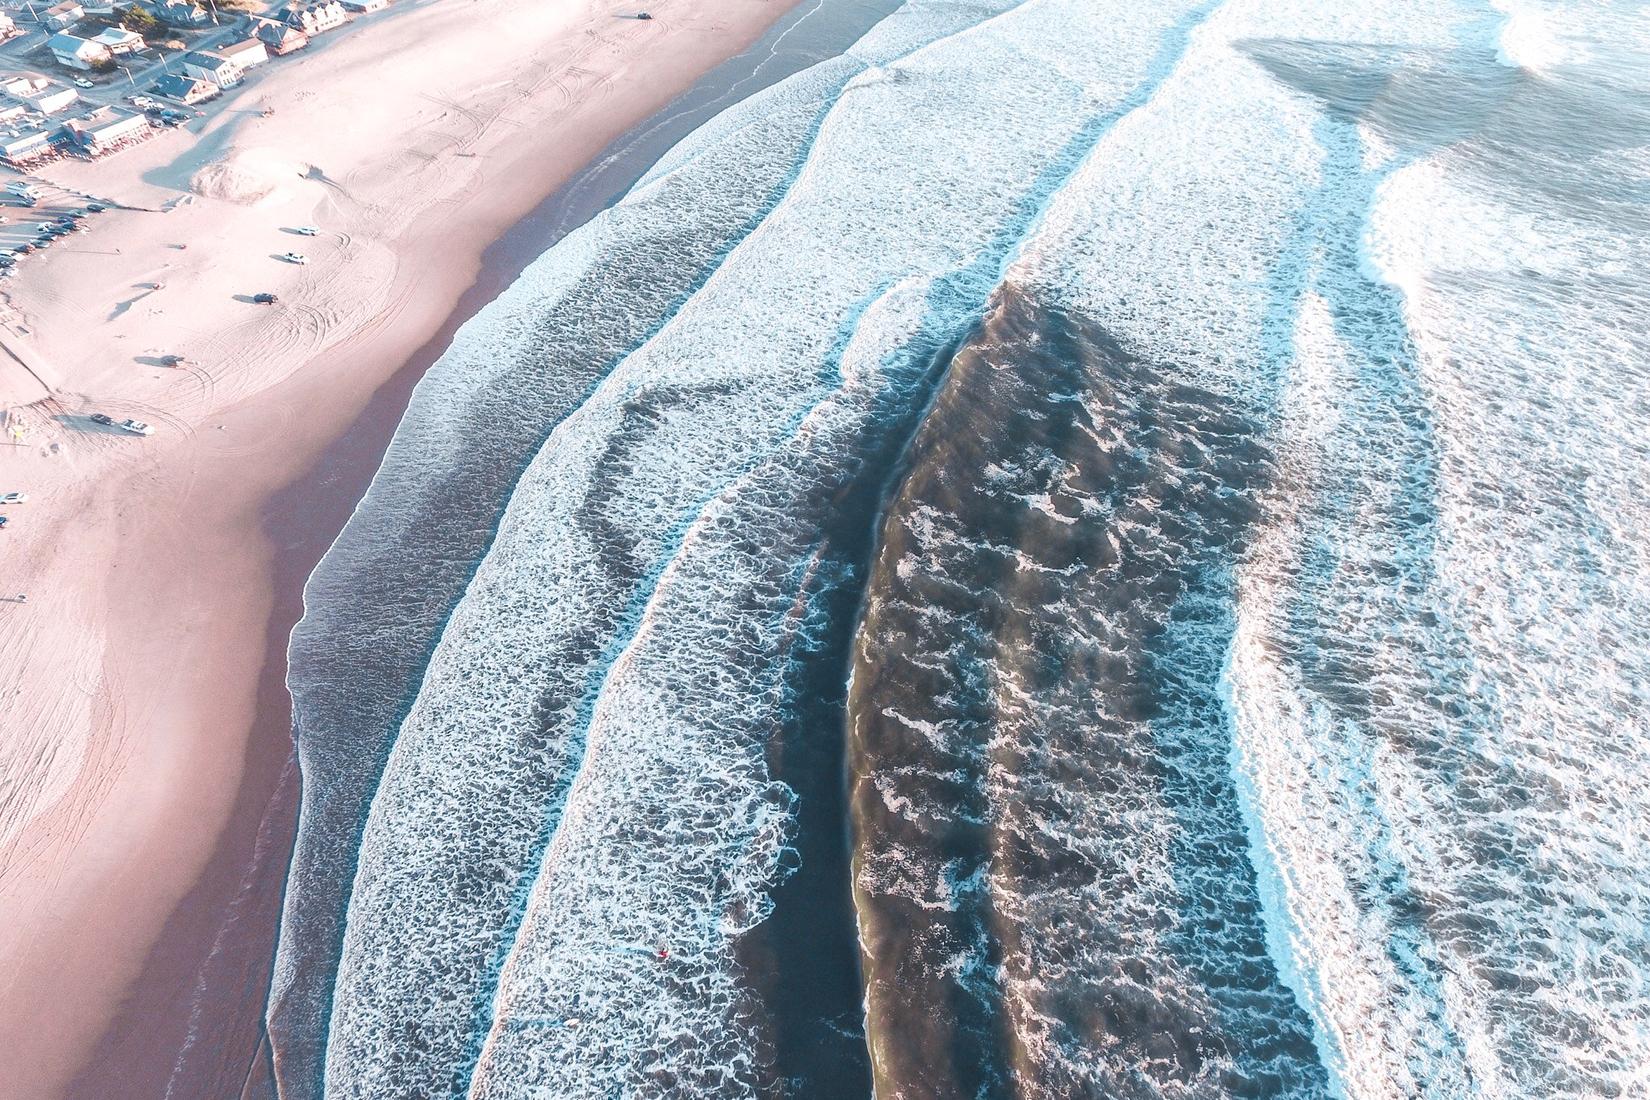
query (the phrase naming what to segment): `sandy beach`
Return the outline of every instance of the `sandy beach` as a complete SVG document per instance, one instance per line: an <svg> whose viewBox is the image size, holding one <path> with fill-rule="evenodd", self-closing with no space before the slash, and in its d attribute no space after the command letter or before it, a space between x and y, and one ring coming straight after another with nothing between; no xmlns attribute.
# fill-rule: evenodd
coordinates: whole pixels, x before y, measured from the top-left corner
<svg viewBox="0 0 1650 1100"><path fill-rule="evenodd" d="M191 126L99 162L59 161L38 174L55 185L120 205L8 282L0 361L0 408L27 432L20 445L0 447L0 491L27 491L0 543L0 919L0 1097L262 1095L254 1052L296 787L288 749L283 649L305 573L350 512L422 363L433 357L490 244L608 144L751 41L786 8L782 0L662 1L644 23L605 6L504 0L428 1L373 16L263 68ZM156 434L141 439L92 424L94 411L151 422ZM249 301L261 291L280 297L272 308Z"/></svg>

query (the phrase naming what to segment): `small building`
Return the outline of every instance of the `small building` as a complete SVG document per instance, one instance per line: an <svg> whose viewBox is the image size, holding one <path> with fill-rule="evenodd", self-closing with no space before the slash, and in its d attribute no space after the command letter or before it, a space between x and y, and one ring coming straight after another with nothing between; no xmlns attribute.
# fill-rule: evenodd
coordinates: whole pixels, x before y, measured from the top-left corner
<svg viewBox="0 0 1650 1100"><path fill-rule="evenodd" d="M244 70L267 61L269 57L264 44L258 38L254 37L218 48L215 52L232 61L239 69Z"/></svg>
<svg viewBox="0 0 1650 1100"><path fill-rule="evenodd" d="M242 80L241 68L234 62L221 54L211 51L192 51L181 58L181 67L185 75L210 81L220 88L233 87Z"/></svg>
<svg viewBox="0 0 1650 1100"><path fill-rule="evenodd" d="M145 48L146 44L142 36L136 32L121 27L107 27L90 40L107 48L112 55L125 55Z"/></svg>
<svg viewBox="0 0 1650 1100"><path fill-rule="evenodd" d="M285 56L308 45L308 36L302 31L283 22L261 20L256 31L256 36L265 47L268 53L274 56Z"/></svg>
<svg viewBox="0 0 1650 1100"><path fill-rule="evenodd" d="M311 37L342 25L347 21L347 13L339 0L311 0L311 2L290 4L279 12L277 17L281 22L301 31Z"/></svg>
<svg viewBox="0 0 1650 1100"><path fill-rule="evenodd" d="M47 86L49 82L43 78L25 75L19 75L0 79L0 90L10 95L17 96L23 96Z"/></svg>
<svg viewBox="0 0 1650 1100"><path fill-rule="evenodd" d="M27 163L52 151L52 130L43 128L24 130L16 137L0 136L0 157L14 165Z"/></svg>
<svg viewBox="0 0 1650 1100"><path fill-rule="evenodd" d="M0 11L0 41L13 37L24 32L17 27L13 18L7 13Z"/></svg>
<svg viewBox="0 0 1650 1100"><path fill-rule="evenodd" d="M71 120L65 124L65 130L72 141L88 154L95 155L107 152L116 147L147 136L153 128L145 115L103 106L80 119Z"/></svg>
<svg viewBox="0 0 1650 1100"><path fill-rule="evenodd" d="M57 33L48 40L48 48L58 63L72 69L90 71L104 64L112 62L112 54L108 47L100 43L65 33Z"/></svg>
<svg viewBox="0 0 1650 1100"><path fill-rule="evenodd" d="M162 22L170 26L184 28L199 27L211 22L211 17L206 10L193 0L163 0L155 6L155 13Z"/></svg>
<svg viewBox="0 0 1650 1100"><path fill-rule="evenodd" d="M74 0L62 0L46 9L45 20L50 27L59 30L65 30L73 26L85 16L84 8Z"/></svg>
<svg viewBox="0 0 1650 1100"><path fill-rule="evenodd" d="M73 105L79 100L78 92L73 88L41 81L38 86L22 93L13 93L15 97L43 115L50 115Z"/></svg>
<svg viewBox="0 0 1650 1100"><path fill-rule="evenodd" d="M155 82L151 88L154 93L177 101L187 105L191 105L213 98L219 94L220 88L213 82L179 74L167 74Z"/></svg>
<svg viewBox="0 0 1650 1100"><path fill-rule="evenodd" d="M388 0L339 0L343 7L350 12L358 14L365 14L380 11L388 7Z"/></svg>

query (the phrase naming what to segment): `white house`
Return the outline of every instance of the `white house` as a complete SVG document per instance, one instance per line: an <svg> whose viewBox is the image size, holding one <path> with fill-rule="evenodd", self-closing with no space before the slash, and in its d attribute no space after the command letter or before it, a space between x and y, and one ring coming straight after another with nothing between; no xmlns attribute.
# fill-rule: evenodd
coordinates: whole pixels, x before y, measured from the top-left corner
<svg viewBox="0 0 1650 1100"><path fill-rule="evenodd" d="M93 154L104 153L118 144L148 135L152 127L145 115L103 107L89 114L82 119L72 120L64 125L70 137L86 151Z"/></svg>
<svg viewBox="0 0 1650 1100"><path fill-rule="evenodd" d="M69 68L89 72L100 64L112 61L112 54L108 47L97 42L65 33L57 33L48 40L48 48L59 63Z"/></svg>
<svg viewBox="0 0 1650 1100"><path fill-rule="evenodd" d="M63 0L46 9L46 21L53 29L64 30L73 26L84 17L84 8L75 0Z"/></svg>
<svg viewBox="0 0 1650 1100"><path fill-rule="evenodd" d="M124 28L107 27L90 41L105 46L113 55L124 55L142 49L146 46L143 37L136 32Z"/></svg>
<svg viewBox="0 0 1650 1100"><path fill-rule="evenodd" d="M210 51L193 51L181 57L181 66L185 75L210 81L220 88L228 88L240 83L242 76L241 69L235 62L218 53Z"/></svg>
<svg viewBox="0 0 1650 1100"><path fill-rule="evenodd" d="M211 17L206 10L192 0L163 0L156 8L156 13L162 22L175 27L200 27L211 21Z"/></svg>
<svg viewBox="0 0 1650 1100"><path fill-rule="evenodd" d="M78 94L75 89L58 85L47 84L34 90L18 95L17 98L31 106L41 114L49 115L73 105L78 101Z"/></svg>
<svg viewBox="0 0 1650 1100"><path fill-rule="evenodd" d="M218 48L215 52L233 62L239 69L244 70L267 61L269 56L263 43L254 37Z"/></svg>
<svg viewBox="0 0 1650 1100"><path fill-rule="evenodd" d="M347 22L347 13L339 0L314 0L314 2L293 4L283 8L278 17L281 21L311 36L333 29Z"/></svg>

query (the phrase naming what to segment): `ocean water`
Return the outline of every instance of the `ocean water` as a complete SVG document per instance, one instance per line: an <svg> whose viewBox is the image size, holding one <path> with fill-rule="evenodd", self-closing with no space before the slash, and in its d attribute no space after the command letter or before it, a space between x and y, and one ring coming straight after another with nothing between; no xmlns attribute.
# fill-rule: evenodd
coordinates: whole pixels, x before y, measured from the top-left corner
<svg viewBox="0 0 1650 1100"><path fill-rule="evenodd" d="M1074 1L909 2L847 50L729 108L674 148L618 203L560 242L469 325L422 383L372 490L308 587L290 673L305 791L269 1025L290 1096L1622 1097L1650 1094L1650 507L1650 335L1650 16L1634 5L1381 0L1356 7L1244 0L1134 5Z"/></svg>

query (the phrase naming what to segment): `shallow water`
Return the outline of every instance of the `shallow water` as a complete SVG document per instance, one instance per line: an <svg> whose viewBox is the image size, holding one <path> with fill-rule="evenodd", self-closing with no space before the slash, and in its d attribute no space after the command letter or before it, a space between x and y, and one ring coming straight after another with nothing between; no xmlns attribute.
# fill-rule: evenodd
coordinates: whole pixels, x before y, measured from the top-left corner
<svg viewBox="0 0 1650 1100"><path fill-rule="evenodd" d="M1351 10L1242 0L1160 6L910 2L849 50L728 109L662 158L623 201L562 241L468 326L422 384L372 492L311 583L291 659L306 794L271 1026L292 1075L335 1096L837 1095L928 1096L1630 1096L1650 1085L1650 877L1642 870L1650 757L1645 510L1650 126L1641 10L1389 0Z"/></svg>

